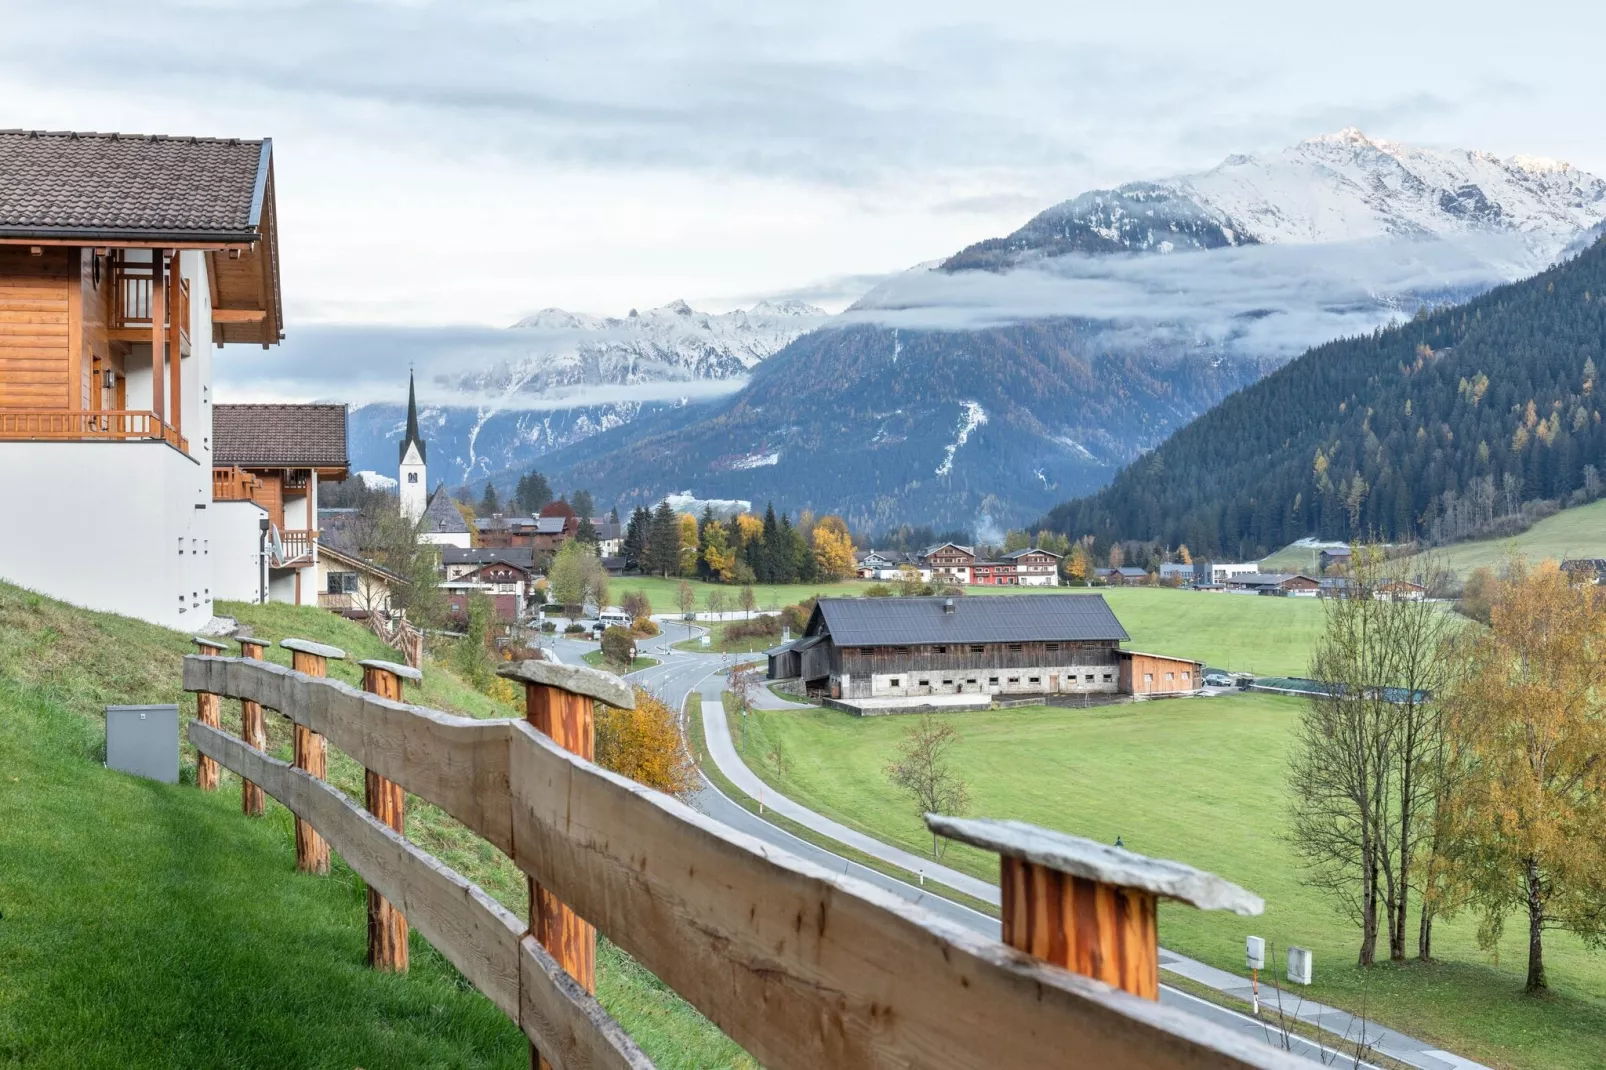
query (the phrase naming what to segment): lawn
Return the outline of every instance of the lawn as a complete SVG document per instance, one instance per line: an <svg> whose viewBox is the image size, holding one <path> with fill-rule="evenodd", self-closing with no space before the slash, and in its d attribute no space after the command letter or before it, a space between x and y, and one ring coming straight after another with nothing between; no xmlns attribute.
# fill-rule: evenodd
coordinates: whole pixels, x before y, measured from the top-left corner
<svg viewBox="0 0 1606 1070"><path fill-rule="evenodd" d="M837 583L794 584L754 584L755 608L761 611L775 611L813 596L857 596L871 584L863 581L851 580ZM611 580L609 600L617 605L627 593L640 592L646 595L655 614L680 614L679 579L644 576L629 576ZM687 580L695 593L697 611L707 611L709 594L717 592L723 597L726 611L738 611L741 588L737 585L712 583L696 580Z"/></svg>
<svg viewBox="0 0 1606 1070"><path fill-rule="evenodd" d="M1578 557L1606 557L1606 499L1582 506L1564 510L1539 522L1526 531L1509 538L1472 541L1433 549L1428 554L1440 560L1445 568L1464 578L1476 567L1488 567L1498 572L1505 562L1509 553L1514 551L1533 562L1547 558L1559 560Z"/></svg>
<svg viewBox="0 0 1606 1070"><path fill-rule="evenodd" d="M677 641L672 645L677 649L694 652L711 653L754 653L761 652L781 642L780 633L770 637L741 637L733 638L728 634L732 624L743 622L715 622L710 625L703 625L711 631L711 644L705 647L701 645L700 636ZM665 626L667 632L677 627L673 622Z"/></svg>
<svg viewBox="0 0 1606 1070"><path fill-rule="evenodd" d="M1312 997L1358 1009L1364 1003L1378 1020L1498 1067L1586 1068L1606 1064L1606 955L1558 933L1546 935L1546 953L1554 994L1542 1000L1521 996L1525 951L1516 925L1510 926L1497 964L1476 948L1473 917L1438 924L1434 934L1439 963L1362 971L1351 965L1357 948L1354 930L1325 897L1299 884L1294 859L1282 837L1286 810L1283 779L1289 735L1300 708L1299 700L1263 695L1234 695L1210 699L1179 699L1083 710L1036 708L948 715L963 737L954 756L970 788L973 815L1023 819L1109 843L1119 837L1136 852L1180 860L1234 880L1267 899L1267 914L1253 920L1171 906L1162 908L1161 933L1165 945L1226 969L1241 969L1244 936L1261 935L1280 949L1292 943L1313 949L1316 968ZM747 751L755 770L795 800L913 851L930 850L930 841L908 800L888 786L882 771L910 723L901 717L858 718L831 710L755 711ZM943 861L988 879L997 879L995 857L954 844ZM1192 595L1205 600L1281 603L1285 600ZM781 770L766 758L778 743L784 756Z"/></svg>
<svg viewBox="0 0 1606 1070"><path fill-rule="evenodd" d="M0 913L0 1066L358 1066L527 1067L527 1045L518 1030L415 934L408 976L379 975L365 969L365 902L361 880L338 860L328 879L295 875L289 813L272 802L261 822L240 817L238 780L227 773L217 794L148 782L107 771L99 763L105 703L180 701L183 717L193 715L194 698L178 693L179 658L192 648L185 635L122 618L88 613L0 584L0 769ZM599 998L662 1067L751 1066L741 1049L627 957L604 942L599 949ZM410 798L406 834L516 911L525 911L526 880L506 858L435 808ZM222 606L269 640L291 635L341 646L353 657L330 665L331 676L358 682L357 659L396 656L362 628L315 608ZM423 687L408 690L408 698L471 716L516 716L518 711L478 693L434 662L425 662ZM328 779L360 798L363 770L332 748ZM269 750L289 758L288 722L269 714ZM238 703L223 703L224 727L238 731ZM185 779L193 781L193 752L184 748ZM288 651L274 647L272 660L287 662Z"/></svg>
<svg viewBox="0 0 1606 1070"><path fill-rule="evenodd" d="M588 665L597 668L606 669L610 668L601 649L588 652L582 656L582 660ZM638 655L623 672L628 673L660 664L657 659Z"/></svg>

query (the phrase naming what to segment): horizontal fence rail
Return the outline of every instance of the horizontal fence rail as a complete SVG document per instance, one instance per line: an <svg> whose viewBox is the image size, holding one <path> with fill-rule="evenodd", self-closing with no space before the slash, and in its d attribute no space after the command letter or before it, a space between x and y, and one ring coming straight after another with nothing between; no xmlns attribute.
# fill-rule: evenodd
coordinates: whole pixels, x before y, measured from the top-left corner
<svg viewBox="0 0 1606 1070"><path fill-rule="evenodd" d="M383 698L266 662L191 655L185 662L184 688L259 703L316 732L369 769L436 805L510 856L518 867L686 999L771 1069L1062 1066L1158 1068L1291 1068L1301 1065L1292 1056L1204 1021L1034 959L859 880L835 873L718 823L691 808L570 754L524 721L475 721ZM489 998L514 1019L553 1068L650 1066L623 1031L526 931L528 925L335 790L198 721L189 730L198 750L260 786L311 824Z"/></svg>

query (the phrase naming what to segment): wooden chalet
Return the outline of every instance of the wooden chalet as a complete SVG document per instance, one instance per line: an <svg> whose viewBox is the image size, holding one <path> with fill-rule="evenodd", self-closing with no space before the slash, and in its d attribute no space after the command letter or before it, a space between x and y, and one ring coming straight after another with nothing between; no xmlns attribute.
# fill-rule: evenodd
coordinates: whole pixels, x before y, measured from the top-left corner
<svg viewBox="0 0 1606 1070"><path fill-rule="evenodd" d="M973 570L978 558L973 548L953 543L945 543L924 549L918 556L924 567L929 568L934 580L945 580L960 585L972 583Z"/></svg>
<svg viewBox="0 0 1606 1070"><path fill-rule="evenodd" d="M268 599L310 605L313 593L324 589L316 580L319 556L318 497L320 482L344 481L350 472L347 451L347 412L344 404L219 404L213 410L213 502L253 502L267 513Z"/></svg>
<svg viewBox="0 0 1606 1070"><path fill-rule="evenodd" d="M244 533L214 532L210 487L213 466L211 372L215 347L233 343L275 345L283 334L271 140L0 130L0 493L42 515L71 515L92 487L97 511L118 535L108 544L102 523L64 534L60 525L0 524L0 576L68 600L181 628L209 619L217 581L250 583L253 564L243 552L213 553L214 543L245 543ZM55 563L78 556L98 562L93 570L62 570Z"/></svg>
<svg viewBox="0 0 1606 1070"><path fill-rule="evenodd" d="M936 695L1036 695L1118 693L1119 644L1129 637L1101 595L1055 595L990 598L829 598L819 600L802 635L788 650L771 653L771 672L800 676L807 687L848 699L911 698Z"/></svg>

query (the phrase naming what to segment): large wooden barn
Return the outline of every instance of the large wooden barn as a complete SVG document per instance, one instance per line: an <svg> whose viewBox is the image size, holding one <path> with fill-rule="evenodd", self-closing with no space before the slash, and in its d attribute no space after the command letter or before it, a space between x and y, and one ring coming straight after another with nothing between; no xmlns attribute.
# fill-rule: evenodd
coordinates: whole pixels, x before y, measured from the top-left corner
<svg viewBox="0 0 1606 1070"><path fill-rule="evenodd" d="M770 652L771 678L801 678L807 686L843 699L911 698L936 695L1028 695L1120 693L1119 644L1129 637L1101 595L1044 595L1001 597L820 599L800 639Z"/></svg>

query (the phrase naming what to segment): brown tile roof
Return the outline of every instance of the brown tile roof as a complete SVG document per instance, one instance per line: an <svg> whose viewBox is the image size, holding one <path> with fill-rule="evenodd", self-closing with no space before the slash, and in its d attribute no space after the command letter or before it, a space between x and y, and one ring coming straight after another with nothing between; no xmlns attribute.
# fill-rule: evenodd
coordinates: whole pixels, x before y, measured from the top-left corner
<svg viewBox="0 0 1606 1070"><path fill-rule="evenodd" d="M86 133L4 130L0 132L0 237L77 237L135 241L146 240L246 242L259 238L272 141Z"/></svg>
<svg viewBox="0 0 1606 1070"><path fill-rule="evenodd" d="M294 467L343 468L347 466L347 412L344 404L220 404L213 406L213 464L257 468L283 468Z"/></svg>

